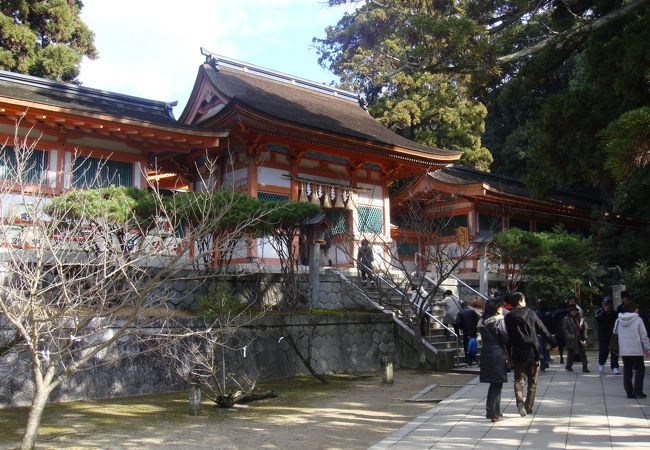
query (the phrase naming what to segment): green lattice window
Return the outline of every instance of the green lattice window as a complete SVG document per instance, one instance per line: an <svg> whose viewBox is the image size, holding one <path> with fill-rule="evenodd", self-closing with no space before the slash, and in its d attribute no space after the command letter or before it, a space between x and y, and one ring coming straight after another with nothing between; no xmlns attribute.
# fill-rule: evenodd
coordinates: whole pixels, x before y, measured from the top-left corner
<svg viewBox="0 0 650 450"><path fill-rule="evenodd" d="M358 207L359 219L359 229L360 233L382 233L383 227L383 216L382 209L377 207L360 206Z"/></svg>
<svg viewBox="0 0 650 450"><path fill-rule="evenodd" d="M105 160L96 158L84 157L80 157L75 160L73 171L73 187L78 188L94 188L107 187L112 185L117 186L133 186L133 164L125 162Z"/></svg>
<svg viewBox="0 0 650 450"><path fill-rule="evenodd" d="M331 228L331 235L340 235L348 233L348 221L349 213L347 209L341 208L335 208L329 209L324 209L326 219Z"/></svg>
<svg viewBox="0 0 650 450"><path fill-rule="evenodd" d="M26 172L24 180L30 183L45 183L47 179L48 155L48 151L33 150L25 162L24 168ZM16 153L13 147L7 146L0 151L0 179L16 179L17 162Z"/></svg>
<svg viewBox="0 0 650 450"><path fill-rule="evenodd" d="M257 196L258 200L274 202L279 202L288 201L290 196L286 195L278 194L263 192L258 192Z"/></svg>
<svg viewBox="0 0 650 450"><path fill-rule="evenodd" d="M398 255L401 256L414 256L417 252L418 248L417 244L406 242L399 242L398 244L397 242L397 247Z"/></svg>

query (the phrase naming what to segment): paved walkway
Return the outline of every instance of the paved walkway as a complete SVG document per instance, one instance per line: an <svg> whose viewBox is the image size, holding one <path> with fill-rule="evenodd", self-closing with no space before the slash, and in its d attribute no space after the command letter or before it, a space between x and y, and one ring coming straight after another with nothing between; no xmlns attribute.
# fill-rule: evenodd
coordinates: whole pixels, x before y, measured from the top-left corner
<svg viewBox="0 0 650 450"><path fill-rule="evenodd" d="M543 449L608 449L617 448L650 449L650 363L646 361L645 393L649 394L647 399L627 399L622 384L622 375L612 375L608 366L602 376L596 372L594 363L590 364L592 373L582 373L579 364L574 365L575 373L567 372L558 364L553 364L550 369L540 374L533 413L521 418L516 409L512 384L513 376L509 372L509 382L504 385L502 396L502 410L507 419L494 424L485 417L485 401L489 384L478 383L478 377L451 396L375 445L370 449L405 449L414 450L435 448L442 449L464 448L487 449L516 448Z"/></svg>

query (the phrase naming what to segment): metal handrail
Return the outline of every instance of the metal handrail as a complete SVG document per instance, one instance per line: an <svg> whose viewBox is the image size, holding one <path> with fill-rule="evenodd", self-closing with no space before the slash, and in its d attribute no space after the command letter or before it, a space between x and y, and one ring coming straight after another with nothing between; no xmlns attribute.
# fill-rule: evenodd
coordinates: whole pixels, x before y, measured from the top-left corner
<svg viewBox="0 0 650 450"><path fill-rule="evenodd" d="M401 298L406 298L406 297L405 293L400 290L397 286L385 279L380 276L380 275L373 272L372 269L367 266L363 265L365 268L369 269L370 276L371 278L375 278L379 280L385 284L390 288L403 297Z"/></svg>
<svg viewBox="0 0 650 450"><path fill-rule="evenodd" d="M485 300L489 300L489 298L477 291L473 288L452 274L449 274L449 278L452 278L461 284L468 289L481 297ZM437 284L437 283L426 275L423 277L432 284L437 286L438 290L441 291L443 290L442 286L438 285Z"/></svg>
<svg viewBox="0 0 650 450"><path fill-rule="evenodd" d="M452 274L448 275L454 279L468 289L478 295L485 300L489 300L489 298L476 290Z"/></svg>
<svg viewBox="0 0 650 450"><path fill-rule="evenodd" d="M421 309L415 302L404 293L398 290L396 286L392 285L388 280L384 280L381 276L377 276L380 280L387 284L397 291L402 295L402 298L408 300L409 303L412 309L420 310L427 316L440 326L450 333L455 338L456 348L455 354L456 364L458 366L459 335L455 331L454 329L449 327L436 317L432 315L429 311Z"/></svg>
<svg viewBox="0 0 650 450"><path fill-rule="evenodd" d="M399 294L403 299L408 301L412 309L415 307L419 309L411 299L394 284L388 280L385 279L378 274L373 271L372 268L364 264L360 264L365 268L368 269L371 279L377 279L385 284L390 288ZM450 333L455 337L456 345L456 350L455 355L456 361L456 365L458 365L459 336L454 329L449 327L429 312L424 310L424 314L434 321ZM426 279L431 282L432 281L425 276ZM357 285L355 288L359 289Z"/></svg>

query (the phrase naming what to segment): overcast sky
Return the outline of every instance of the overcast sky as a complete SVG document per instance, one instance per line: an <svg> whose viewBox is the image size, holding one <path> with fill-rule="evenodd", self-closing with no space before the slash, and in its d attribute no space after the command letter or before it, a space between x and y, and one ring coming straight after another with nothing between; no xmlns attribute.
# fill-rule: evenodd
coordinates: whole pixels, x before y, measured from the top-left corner
<svg viewBox="0 0 650 450"><path fill-rule="evenodd" d="M174 111L178 118L186 103L194 82L198 68L205 58L200 53L200 46L215 53L312 80L328 83L336 78L317 64L317 51L312 46L312 37L324 37L324 27L336 24L345 11L342 7L329 8L323 0L83 0L82 18L95 33L95 44L99 52L99 58L93 62L84 58L79 79L85 86L162 101L179 101Z"/></svg>

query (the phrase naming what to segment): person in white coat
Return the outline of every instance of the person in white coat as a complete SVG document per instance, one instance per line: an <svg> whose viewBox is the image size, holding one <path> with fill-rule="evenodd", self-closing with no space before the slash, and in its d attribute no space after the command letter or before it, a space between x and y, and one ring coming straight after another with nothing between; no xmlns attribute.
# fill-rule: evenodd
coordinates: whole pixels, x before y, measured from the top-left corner
<svg viewBox="0 0 650 450"><path fill-rule="evenodd" d="M461 301L454 296L452 290L446 290L442 300L438 302L434 302L436 306L443 306L445 309L445 314L443 320L444 325L448 327L452 327L457 335L459 330L456 324L457 316L461 309ZM446 329L445 331L445 335L449 335Z"/></svg>
<svg viewBox="0 0 650 450"><path fill-rule="evenodd" d="M619 314L618 320L615 325L615 331L618 335L619 345L619 352L623 362L623 385L628 398L637 398L642 399L648 397L643 391L643 386L645 371L644 356L650 356L650 341L644 324L638 313L638 307L634 302L630 302L624 306L624 312Z"/></svg>

